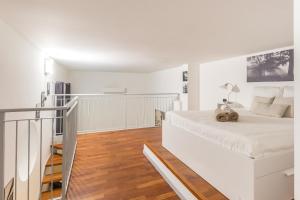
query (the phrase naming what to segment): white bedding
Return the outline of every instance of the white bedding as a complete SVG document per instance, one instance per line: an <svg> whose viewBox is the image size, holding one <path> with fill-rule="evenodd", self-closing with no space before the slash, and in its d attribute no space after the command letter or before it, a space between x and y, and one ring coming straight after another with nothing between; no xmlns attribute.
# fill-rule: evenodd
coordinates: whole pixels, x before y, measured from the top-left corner
<svg viewBox="0 0 300 200"><path fill-rule="evenodd" d="M168 112L166 115L166 120L173 125L179 127L195 134L210 141L220 145L233 151L241 153L252 158L257 158L267 154L281 151L292 150L293 148L293 118L278 118L266 117L253 114L251 112L244 110L239 110L240 117L239 122L230 122L222 123L215 120L213 111L188 111Z"/></svg>

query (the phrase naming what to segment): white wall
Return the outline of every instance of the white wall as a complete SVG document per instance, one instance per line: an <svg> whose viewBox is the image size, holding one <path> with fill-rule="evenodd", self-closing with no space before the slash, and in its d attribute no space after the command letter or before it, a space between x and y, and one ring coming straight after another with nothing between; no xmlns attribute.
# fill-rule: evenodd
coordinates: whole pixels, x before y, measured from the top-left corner
<svg viewBox="0 0 300 200"><path fill-rule="evenodd" d="M188 72L189 70L188 77L188 91L189 89L188 98L188 110L199 110L199 89L199 72L200 68L198 67L201 65L197 64L189 64L188 67Z"/></svg>
<svg viewBox="0 0 300 200"><path fill-rule="evenodd" d="M180 94L180 98L182 102L182 106L183 110L187 110L188 108L188 96L187 94L183 94L183 89L182 72L188 70L188 66L186 65L182 65L184 66L181 66L164 70L157 71L149 74L147 87L147 91L151 93L178 93Z"/></svg>
<svg viewBox="0 0 300 200"><path fill-rule="evenodd" d="M38 103L40 98L39 94L44 88L44 77L43 58L39 51L34 48L29 44L24 41L24 40L5 24L0 20L0 53L1 57L0 62L0 86L1 96L0 107L17 107L32 106L36 103Z"/></svg>
<svg viewBox="0 0 300 200"><path fill-rule="evenodd" d="M87 94L101 93L108 88L114 88L112 89L121 88L127 88L129 93L141 93L145 92L146 85L147 79L147 74L141 73L126 73L108 72L86 71L71 71L69 74L69 79L72 84L72 93L76 93L76 94L80 93Z"/></svg>
<svg viewBox="0 0 300 200"><path fill-rule="evenodd" d="M293 82L276 82L268 83L264 82L260 83L247 83L247 68L246 57L251 55L246 55L244 56L238 57L207 63L200 65L199 76L199 93L200 109L202 110L215 109L218 102L222 102L222 99L227 95L226 91L219 88L219 86L227 82L232 82L230 83L237 84L240 88L241 92L236 95L234 94L231 95L231 101L236 101L240 103L246 107L249 107L251 103L251 99L253 88L256 86L280 86L293 85ZM255 53L254 55L276 51L281 49L277 49L275 50Z"/></svg>
<svg viewBox="0 0 300 200"><path fill-rule="evenodd" d="M66 69L66 67L54 61L52 68L52 74L47 75L46 78L47 81L56 82L56 81L61 82L61 81L65 82L69 82L69 70Z"/></svg>
<svg viewBox="0 0 300 200"><path fill-rule="evenodd" d="M40 102L40 95L41 91L45 91L46 85L46 79L51 80L66 79L64 69L60 69L58 63L54 67L54 74L50 77L46 78L44 75L44 57L41 51L39 50L26 40L14 30L2 21L0 20L0 87L0 108L33 107ZM15 147L15 129L11 130L11 125L6 125L6 131L5 150L6 154L5 163L5 175L4 179L6 185L14 175L15 163L14 164ZM26 151L22 151L27 145L27 124L22 125L20 122L19 131L19 149L18 154L24 159L20 159L18 172L20 177L24 171L26 173L27 162L22 155L26 154ZM39 174L38 157L33 167L33 171L31 175L31 198L35 200L39 192L38 179ZM45 145L43 151L43 161L46 161L50 152L50 144L51 138L50 129L46 130L45 129L43 141ZM18 185L20 194L19 198L26 196L26 182L19 181ZM50 124L46 122L43 126L50 128ZM40 134L36 131L32 134L38 134L34 138L38 138ZM33 120L32 126L39 126ZM33 154L39 154L32 149ZM22 115L18 115L18 117L24 117L23 113ZM29 117L33 117L32 112ZM59 78L56 74L60 73Z"/></svg>
<svg viewBox="0 0 300 200"><path fill-rule="evenodd" d="M294 15L295 15L294 19L295 29L294 27L295 32L294 36L295 36L295 78L296 81L295 84L296 88L295 90L296 98L295 102L297 102L295 106L296 111L295 114L295 135L294 139L295 143L294 145L295 151L294 157L295 155L295 190L294 188L295 194L295 199L298 200L300 199L300 133L300 103L299 105L300 99L300 92L299 94L300 88L300 11L299 13L300 7L300 1L296 0L295 2L294 11Z"/></svg>
<svg viewBox="0 0 300 200"><path fill-rule="evenodd" d="M182 94L182 72L189 69L186 65L178 67L158 71L150 73L126 73L108 72L86 71L70 71L68 78L72 85L72 93L78 94L80 93L87 94L100 93L104 91L109 91L109 88L115 89L119 88L120 89L127 88L127 93L180 93L183 104L183 108L187 110L187 94Z"/></svg>

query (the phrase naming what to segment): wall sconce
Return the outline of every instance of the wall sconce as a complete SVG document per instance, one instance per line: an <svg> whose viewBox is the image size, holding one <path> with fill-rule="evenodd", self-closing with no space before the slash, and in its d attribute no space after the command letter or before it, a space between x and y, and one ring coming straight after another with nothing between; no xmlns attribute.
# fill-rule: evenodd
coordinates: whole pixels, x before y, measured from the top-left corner
<svg viewBox="0 0 300 200"><path fill-rule="evenodd" d="M52 75L53 73L53 68L54 60L51 58L45 58L44 63L44 72L46 76L48 75Z"/></svg>

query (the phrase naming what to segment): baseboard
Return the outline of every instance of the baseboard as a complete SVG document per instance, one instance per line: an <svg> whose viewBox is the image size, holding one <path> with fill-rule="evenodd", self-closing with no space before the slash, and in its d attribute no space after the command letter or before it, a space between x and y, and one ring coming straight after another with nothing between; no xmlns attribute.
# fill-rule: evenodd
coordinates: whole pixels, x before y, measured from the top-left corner
<svg viewBox="0 0 300 200"><path fill-rule="evenodd" d="M103 133L105 134L109 132L117 132L121 131L136 130L146 129L153 128L161 128L159 127L153 126L151 127L142 127L136 128L132 127L116 129L107 129L91 130L83 130L77 131L77 134L81 135L90 134L99 134Z"/></svg>

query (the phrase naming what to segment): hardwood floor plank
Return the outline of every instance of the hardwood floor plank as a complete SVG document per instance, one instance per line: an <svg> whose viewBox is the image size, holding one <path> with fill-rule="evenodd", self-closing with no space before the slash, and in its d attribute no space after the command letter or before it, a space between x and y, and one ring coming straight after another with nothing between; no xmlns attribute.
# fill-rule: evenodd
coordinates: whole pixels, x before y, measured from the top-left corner
<svg viewBox="0 0 300 200"><path fill-rule="evenodd" d="M49 200L52 196L52 195L51 191L47 191L49 192L43 192L41 198L41 200ZM60 197L61 195L62 190L60 189L54 189L53 192L53 197L56 198Z"/></svg>
<svg viewBox="0 0 300 200"><path fill-rule="evenodd" d="M152 143L148 143L146 144L149 149L153 152L160 161L164 163L164 164L190 191L193 195L199 199L204 200L229 200L224 195L217 190L211 185L196 173L193 171L171 153L163 147L158 143L154 142Z"/></svg>
<svg viewBox="0 0 300 200"><path fill-rule="evenodd" d="M43 184L51 183L52 181L54 182L61 181L62 179L62 173L53 173L55 174L45 175L42 181L42 185Z"/></svg>
<svg viewBox="0 0 300 200"><path fill-rule="evenodd" d="M153 167L143 154L143 145L148 142L161 142L161 128L151 128L149 129L141 129L113 132L95 134L79 135L78 140L77 150L68 192L68 199L94 200L98 199L113 200L144 200L155 199L159 200L164 199L172 199L177 200L179 199L176 194Z"/></svg>
<svg viewBox="0 0 300 200"><path fill-rule="evenodd" d="M93 134L79 135L76 155L73 167L68 194L68 199L75 200L143 200L178 200L179 198L146 158L143 154L143 148L144 144L148 144L151 148L174 171L176 176L182 180L186 186L193 190L193 193L203 200L226 200L228 199L202 178L186 166L173 155L161 146L161 128L149 128L147 129L141 129L121 131Z"/></svg>
<svg viewBox="0 0 300 200"><path fill-rule="evenodd" d="M62 157L61 155L57 155L55 154L49 158L46 164L46 167L48 167L52 166L53 163L53 166L62 165Z"/></svg>

